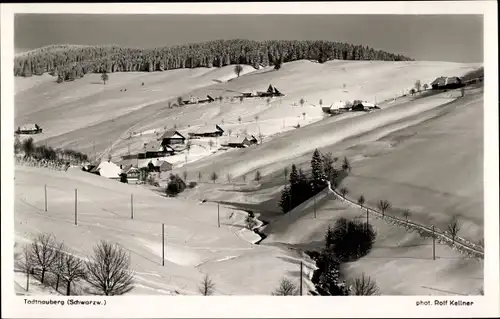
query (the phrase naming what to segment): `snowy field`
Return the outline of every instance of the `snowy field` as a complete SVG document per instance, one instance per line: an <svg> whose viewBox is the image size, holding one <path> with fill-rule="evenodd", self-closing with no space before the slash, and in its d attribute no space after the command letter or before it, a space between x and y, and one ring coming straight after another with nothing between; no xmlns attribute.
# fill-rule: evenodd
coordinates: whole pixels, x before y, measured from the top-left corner
<svg viewBox="0 0 500 319"><path fill-rule="evenodd" d="M321 247L325 229L340 216L358 217L360 212L328 197L317 201L317 218L313 218L310 203L296 209L291 216L282 216L276 202L284 183L283 168L293 163L308 169L312 151L317 148L351 160L353 173L342 182L354 198L363 193L370 205L381 199L391 200L396 215L404 208L412 209L412 221L444 228L449 214L458 213L464 221L461 236L476 241L482 239L483 224L482 183L482 92L468 91L466 97L455 101L460 93L452 91L418 99L381 103L381 110L365 113L349 113L324 119L318 100L326 106L338 100L389 100L411 87L417 78L427 84L440 75L462 75L480 65L440 62L332 61L322 64L305 61L285 63L281 70L246 68L238 79L230 67L175 70L155 73L112 73L107 85L99 84L99 75L89 75L77 81L57 85L51 77L16 78L16 124L37 123L45 129L36 139L55 147L70 147L97 156L111 154L115 160L129 152L137 152L147 142L175 126L183 134L193 127L218 124L234 135L245 130L250 134L264 136L264 143L244 149L222 150L218 138L211 148L208 139L193 140L191 151L165 158L174 165L174 173L188 172L188 181L199 181L198 187L183 192L177 199L167 198L141 186L123 184L74 169L65 173L27 167L16 167L15 192L15 231L18 238L26 240L31 232L52 232L82 258L91 253L93 245L102 239L118 242L130 251L137 281L134 294L195 294L204 274L209 274L216 285L216 294L270 294L284 275L298 283L300 260L306 261L308 275L313 267L296 249L314 249ZM376 280L383 294L410 295L448 294L475 294L482 285L482 262L464 258L447 246L438 246L437 261L430 258L429 241L378 220L373 220L379 237L370 255L345 266L345 275L350 278L364 272ZM270 83L286 95L272 99L225 100L209 104L167 108L178 97L233 96L240 92L265 91ZM254 245L261 237L244 227L245 211L221 204L221 227L217 227L217 205L209 202L201 203L202 198L233 203L262 214L262 218L270 223L264 230L268 236L260 245ZM166 224L166 263L161 267L161 222ZM74 188L78 190L79 225L73 225ZM43 184L49 188L49 212L43 212ZM135 220L130 219L130 194L134 194ZM257 169L264 177L259 183L251 180ZM216 184L208 179L213 171L220 175ZM25 277L18 276L15 282L24 288ZM161 186L165 184L168 174L162 174ZM225 181L229 173L232 183Z"/></svg>

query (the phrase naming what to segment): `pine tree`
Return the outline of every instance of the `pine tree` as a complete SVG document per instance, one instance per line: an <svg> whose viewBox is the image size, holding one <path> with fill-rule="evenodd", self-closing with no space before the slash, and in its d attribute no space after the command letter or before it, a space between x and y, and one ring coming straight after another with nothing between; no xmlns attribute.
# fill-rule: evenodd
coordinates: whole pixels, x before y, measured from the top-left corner
<svg viewBox="0 0 500 319"><path fill-rule="evenodd" d="M299 181L299 177L297 169L295 164L293 164L291 168L290 177L289 181L292 187L295 185L297 185Z"/></svg>
<svg viewBox="0 0 500 319"><path fill-rule="evenodd" d="M316 149L313 154L311 162L312 174L313 181L314 185L316 191L323 186L324 186L324 182L326 179L326 177L324 173L323 161L322 156L318 149Z"/></svg>
<svg viewBox="0 0 500 319"><path fill-rule="evenodd" d="M290 203L290 199L291 191L290 187L286 186L285 187L282 192L280 201L279 205L281 208L283 213L286 213L290 211L291 210Z"/></svg>

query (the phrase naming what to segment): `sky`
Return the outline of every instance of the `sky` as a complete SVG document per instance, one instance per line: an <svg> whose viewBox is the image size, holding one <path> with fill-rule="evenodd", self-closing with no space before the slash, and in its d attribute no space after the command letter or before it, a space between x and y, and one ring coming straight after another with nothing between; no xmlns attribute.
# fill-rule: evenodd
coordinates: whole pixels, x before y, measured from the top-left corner
<svg viewBox="0 0 500 319"><path fill-rule="evenodd" d="M483 19L481 15L167 15L133 15L115 14L111 15L27 14L16 14L14 22L14 46L16 53L25 51L52 44L78 44L82 45L109 44L129 47L150 48L220 39L279 40L328 40L360 45L364 45L389 52L406 55L417 60L462 62L467 63L483 62Z"/></svg>

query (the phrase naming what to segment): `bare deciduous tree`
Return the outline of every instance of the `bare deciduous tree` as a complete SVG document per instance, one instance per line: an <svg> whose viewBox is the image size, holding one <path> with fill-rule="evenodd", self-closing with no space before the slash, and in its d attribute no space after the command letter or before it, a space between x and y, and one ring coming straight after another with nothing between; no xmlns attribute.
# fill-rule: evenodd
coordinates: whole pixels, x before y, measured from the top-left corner
<svg viewBox="0 0 500 319"><path fill-rule="evenodd" d="M70 254L60 251L60 254L62 254L62 269L61 277L66 281L66 295L70 296L71 292L71 284L80 280L86 278L86 273L84 263L81 259Z"/></svg>
<svg viewBox="0 0 500 319"><path fill-rule="evenodd" d="M361 196L359 197L357 203L358 201L358 203L363 209L364 202L365 204L365 199L363 195L359 195Z"/></svg>
<svg viewBox="0 0 500 319"><path fill-rule="evenodd" d="M41 272L41 283L44 284L45 273L50 270L55 262L57 257L60 244L57 243L54 236L51 234L42 233L34 237L33 241L31 245L31 250L30 254L32 261L33 266L39 268Z"/></svg>
<svg viewBox="0 0 500 319"><path fill-rule="evenodd" d="M189 153L192 146L192 141L190 140L188 140L186 144L186 149L188 152Z"/></svg>
<svg viewBox="0 0 500 319"><path fill-rule="evenodd" d="M287 180L289 171L288 168L289 167L286 167L283 169L285 181Z"/></svg>
<svg viewBox="0 0 500 319"><path fill-rule="evenodd" d="M202 173L200 172L198 172L198 181L201 181L202 179Z"/></svg>
<svg viewBox="0 0 500 319"><path fill-rule="evenodd" d="M302 108L305 102L304 98L301 98L299 102L301 106Z"/></svg>
<svg viewBox="0 0 500 319"><path fill-rule="evenodd" d="M361 276L355 279L354 280L351 287L351 295L364 296L379 295L380 293L378 286L377 286L375 281L370 278L363 273Z"/></svg>
<svg viewBox="0 0 500 319"><path fill-rule="evenodd" d="M246 177L247 179L246 174L243 174L242 176L243 182L246 182Z"/></svg>
<svg viewBox="0 0 500 319"><path fill-rule="evenodd" d="M243 70L243 67L242 66L238 64L238 66L237 64L234 68L234 71L237 76L238 78Z"/></svg>
<svg viewBox="0 0 500 319"><path fill-rule="evenodd" d="M130 268L130 257L128 253L118 245L113 245L105 241L100 241L94 248L94 255L86 265L88 283L94 288L96 294L101 294L109 296L116 295L123 295L133 289L133 274Z"/></svg>
<svg viewBox="0 0 500 319"><path fill-rule="evenodd" d="M403 211L403 215L405 218L407 226L408 226L408 219L411 215L411 211L408 209L406 209Z"/></svg>
<svg viewBox="0 0 500 319"><path fill-rule="evenodd" d="M218 178L218 176L216 172L213 172L210 177L214 184L217 180Z"/></svg>
<svg viewBox="0 0 500 319"><path fill-rule="evenodd" d="M210 148L211 150L214 145L213 139L212 141L211 138L208 143Z"/></svg>
<svg viewBox="0 0 500 319"><path fill-rule="evenodd" d="M227 182L230 183L231 183L232 175L229 173L227 173L226 176Z"/></svg>
<svg viewBox="0 0 500 319"><path fill-rule="evenodd" d="M208 275L205 275L203 280L201 284L198 289L201 294L205 296L209 296L212 295L215 289L215 285L211 279Z"/></svg>
<svg viewBox="0 0 500 319"><path fill-rule="evenodd" d="M30 246L26 245L22 247L22 260L18 261L18 265L26 275L27 277L27 284L26 289L28 292L29 288L29 276L33 269L33 258L31 254L31 250Z"/></svg>
<svg viewBox="0 0 500 319"><path fill-rule="evenodd" d="M258 182L262 179L262 175L261 175L260 171L258 171L255 173L254 180Z"/></svg>
<svg viewBox="0 0 500 319"><path fill-rule="evenodd" d="M345 199L346 194L350 191L345 187L344 187L340 189L340 193L341 193L343 198Z"/></svg>
<svg viewBox="0 0 500 319"><path fill-rule="evenodd" d="M391 205L389 201L385 200L380 200L378 204L378 208L381 210L383 217L385 214L386 210L390 208Z"/></svg>
<svg viewBox="0 0 500 319"><path fill-rule="evenodd" d="M462 224L461 220L459 219L457 215L453 215L450 219L450 221L447 228L448 231L452 237L452 240L454 244L454 242L461 228Z"/></svg>
<svg viewBox="0 0 500 319"><path fill-rule="evenodd" d="M274 296L294 296L299 295L299 292L297 287L292 281L287 278L282 278L278 287L272 294Z"/></svg>
<svg viewBox="0 0 500 319"><path fill-rule="evenodd" d="M421 86L421 81L419 80L418 79L415 83L415 88L417 92L420 92L421 90L422 84Z"/></svg>
<svg viewBox="0 0 500 319"><path fill-rule="evenodd" d="M51 272L56 275L56 285L55 290L58 291L59 285L61 278L63 278L65 267L65 248L63 244L60 245L60 250L57 251L57 256L55 261L53 265L52 264Z"/></svg>

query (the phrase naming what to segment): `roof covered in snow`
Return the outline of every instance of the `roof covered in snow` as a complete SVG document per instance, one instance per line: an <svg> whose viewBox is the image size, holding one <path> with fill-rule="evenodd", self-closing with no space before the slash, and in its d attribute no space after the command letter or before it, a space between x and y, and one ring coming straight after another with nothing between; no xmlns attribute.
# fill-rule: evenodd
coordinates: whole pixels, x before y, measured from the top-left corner
<svg viewBox="0 0 500 319"><path fill-rule="evenodd" d="M122 170L119 165L109 161L103 161L98 165L97 170L101 176L108 178L119 178L120 173L121 174Z"/></svg>

